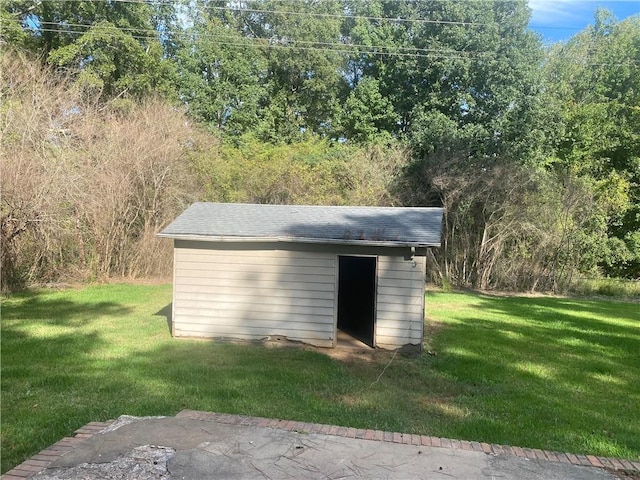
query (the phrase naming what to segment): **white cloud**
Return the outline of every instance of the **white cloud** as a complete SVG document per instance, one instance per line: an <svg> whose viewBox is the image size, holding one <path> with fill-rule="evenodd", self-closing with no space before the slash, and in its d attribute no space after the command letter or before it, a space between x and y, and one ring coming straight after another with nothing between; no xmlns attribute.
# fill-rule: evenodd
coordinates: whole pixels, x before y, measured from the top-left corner
<svg viewBox="0 0 640 480"><path fill-rule="evenodd" d="M532 11L530 26L533 30L541 34L546 41L554 42L560 40L566 40L571 36L582 30L587 26L594 23L594 14L597 8L601 7L610 10L620 20L640 13L640 0L529 0L529 6Z"/></svg>
<svg viewBox="0 0 640 480"><path fill-rule="evenodd" d="M541 23L554 25L559 24L566 25L583 19L585 14L592 15L597 5L595 1L573 0L529 0L529 6L532 11L532 23Z"/></svg>

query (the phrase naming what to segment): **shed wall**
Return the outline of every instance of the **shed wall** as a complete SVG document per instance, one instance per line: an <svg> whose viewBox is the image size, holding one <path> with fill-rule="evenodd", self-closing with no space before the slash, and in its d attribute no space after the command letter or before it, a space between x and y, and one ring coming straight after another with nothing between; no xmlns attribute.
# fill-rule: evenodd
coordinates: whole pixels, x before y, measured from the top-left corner
<svg viewBox="0 0 640 480"><path fill-rule="evenodd" d="M275 335L320 346L333 346L335 335L334 327L335 257L327 253L305 252L284 250L230 249L213 249L205 241L201 244L176 242L174 271L173 335L178 336L221 338L260 339Z"/></svg>
<svg viewBox="0 0 640 480"><path fill-rule="evenodd" d="M336 325L337 269L338 254L374 255L378 257L376 316L376 346L393 349L407 345L421 345L423 332L425 257L417 254L412 260L407 257L408 249L399 249L318 245L244 244L225 244L176 240L174 254L174 295L172 333L176 336L218 338L260 339L271 336L281 336L319 346L334 346Z"/></svg>
<svg viewBox="0 0 640 480"><path fill-rule="evenodd" d="M378 263L376 346L388 349L393 349L407 345L421 345L423 338L424 314L425 256L414 256L413 260L400 256L380 256Z"/></svg>

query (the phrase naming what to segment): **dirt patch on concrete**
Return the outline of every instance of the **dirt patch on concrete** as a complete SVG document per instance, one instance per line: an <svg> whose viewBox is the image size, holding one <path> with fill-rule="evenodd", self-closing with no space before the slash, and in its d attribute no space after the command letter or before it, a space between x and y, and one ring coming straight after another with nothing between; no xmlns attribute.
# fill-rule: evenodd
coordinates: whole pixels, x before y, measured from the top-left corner
<svg viewBox="0 0 640 480"><path fill-rule="evenodd" d="M36 480L102 480L106 479L121 480L134 478L138 480L170 480L172 477L167 467L168 462L176 453L175 449L169 447L149 445L143 445L134 448L114 461L102 463L82 463L69 467L50 468L32 478Z"/></svg>

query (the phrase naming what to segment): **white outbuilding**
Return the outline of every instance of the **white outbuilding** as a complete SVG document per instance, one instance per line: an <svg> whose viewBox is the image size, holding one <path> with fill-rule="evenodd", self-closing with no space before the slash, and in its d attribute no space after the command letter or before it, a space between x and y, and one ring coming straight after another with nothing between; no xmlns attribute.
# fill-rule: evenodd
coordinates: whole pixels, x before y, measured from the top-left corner
<svg viewBox="0 0 640 480"><path fill-rule="evenodd" d="M419 207L375 207L307 206L194 203L158 236L174 240L174 266L172 324L172 336L252 340L282 338L325 347L336 347L338 332L349 335L372 347L387 349L422 349L424 319L425 257L427 248L440 246L442 209Z"/></svg>

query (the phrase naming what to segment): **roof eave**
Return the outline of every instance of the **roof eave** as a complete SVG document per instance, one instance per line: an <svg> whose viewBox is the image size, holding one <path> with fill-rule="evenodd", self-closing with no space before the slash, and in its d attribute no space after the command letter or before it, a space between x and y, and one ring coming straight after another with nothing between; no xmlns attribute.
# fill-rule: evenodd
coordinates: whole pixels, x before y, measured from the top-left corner
<svg viewBox="0 0 640 480"><path fill-rule="evenodd" d="M302 243L323 244L346 245L374 246L387 247L413 247L417 248L430 247L441 247L441 242L433 243L414 242L404 241L381 241L369 240L347 239L308 238L286 237L281 236L269 237L254 237L224 236L185 234L160 233L155 236L162 238L167 238L176 240L229 243L247 242L260 243Z"/></svg>

